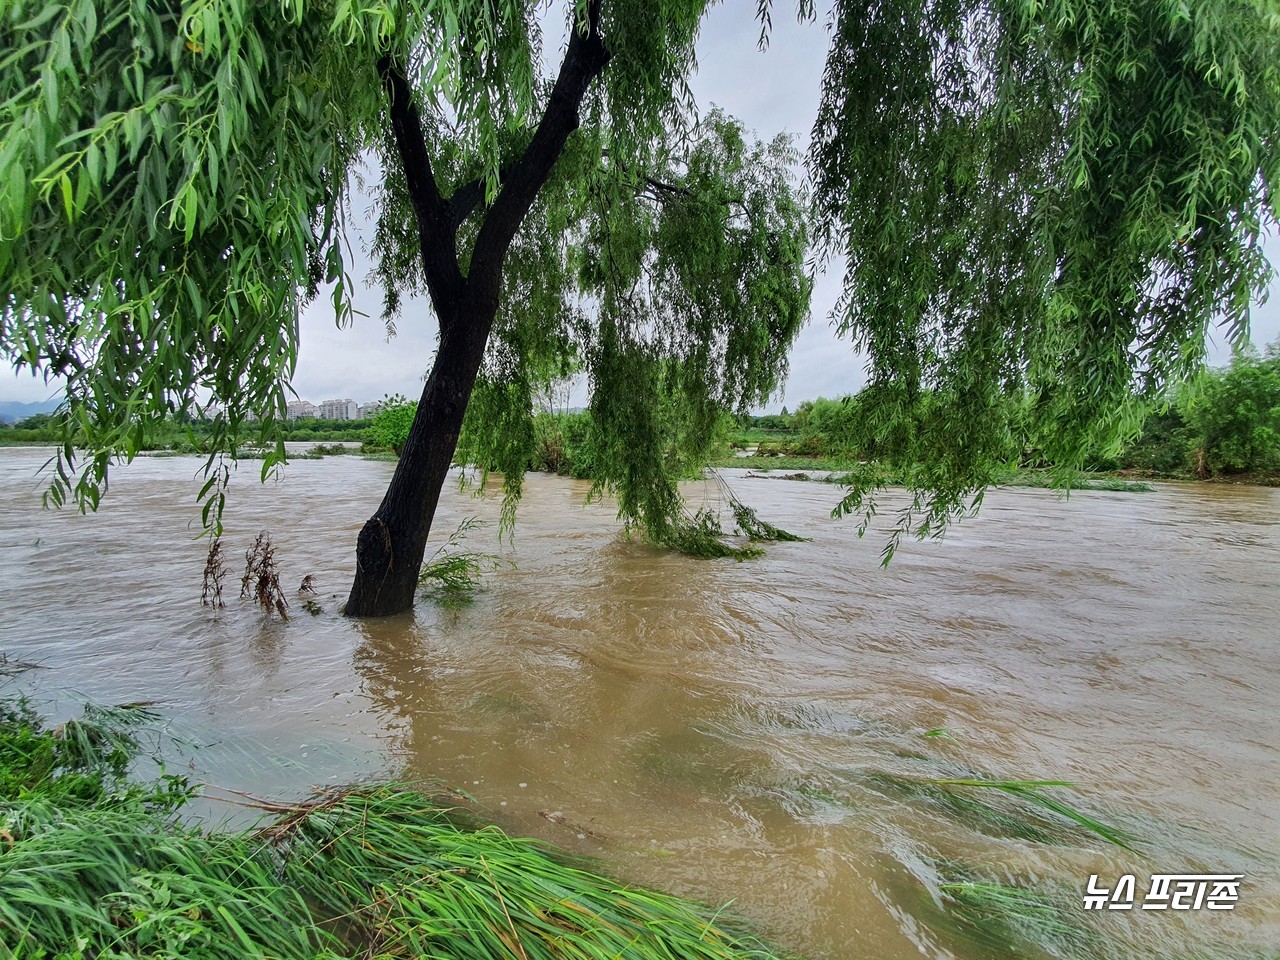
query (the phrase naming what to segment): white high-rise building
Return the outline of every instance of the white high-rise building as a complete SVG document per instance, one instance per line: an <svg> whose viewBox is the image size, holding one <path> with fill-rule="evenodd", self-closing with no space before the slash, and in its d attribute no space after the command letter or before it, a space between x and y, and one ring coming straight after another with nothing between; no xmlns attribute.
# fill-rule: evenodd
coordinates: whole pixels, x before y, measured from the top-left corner
<svg viewBox="0 0 1280 960"><path fill-rule="evenodd" d="M304 417L314 417L318 415L318 409L315 404L305 400L297 400L288 403L287 408L288 414L288 419L295 420Z"/></svg>
<svg viewBox="0 0 1280 960"><path fill-rule="evenodd" d="M335 400L324 400L319 406L319 417L328 420L353 420L359 418L359 408L355 401L348 399Z"/></svg>

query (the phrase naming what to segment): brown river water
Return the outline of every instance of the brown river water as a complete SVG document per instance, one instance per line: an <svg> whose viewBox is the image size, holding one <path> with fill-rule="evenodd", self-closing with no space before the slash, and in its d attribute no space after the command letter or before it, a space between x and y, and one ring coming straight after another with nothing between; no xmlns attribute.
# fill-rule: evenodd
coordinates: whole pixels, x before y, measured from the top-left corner
<svg viewBox="0 0 1280 960"><path fill-rule="evenodd" d="M1058 948L1062 957L1276 958L1280 952L1280 666L1276 660L1280 490L1223 486L1162 486L1152 494L992 490L980 514L937 541L904 544L887 570L878 558L898 495L887 496L881 524L859 541L854 522L829 519L838 490L825 484L723 475L740 499L810 542L771 545L764 559L742 563L675 556L622 537L611 503L583 505L586 483L531 474L512 543L497 543L498 500L447 488L435 527L446 533L469 515L489 520L467 543L509 560L472 604L356 624L337 615L351 579L355 533L381 497L392 465L350 457L290 463L283 481L260 485L251 462L232 480L225 547L235 559L263 528L272 533L284 582L314 576L321 610L280 623L237 601L238 568L228 577L226 610L199 606L204 547L194 500L199 460L146 458L118 470L96 516L39 509L41 450L0 449L0 651L44 666L5 684L67 714L80 702L156 701L186 745L178 769L210 785L210 796L300 796L311 785L374 777L438 778L465 790L503 826L599 859L613 873L716 904L726 903L788 949L821 960L1054 956L981 938L945 912L940 885L957 876L1034 885L1091 934L1086 947ZM972 775L1075 782L1053 795L1136 837L1132 853L1076 830L1060 843L1014 835L902 784ZM1244 873L1233 911L1083 911L1080 898L1091 873L1108 882L1132 872L1143 890L1151 873ZM719 501L712 482L688 487L693 503ZM238 808L211 800L208 815L234 819Z"/></svg>

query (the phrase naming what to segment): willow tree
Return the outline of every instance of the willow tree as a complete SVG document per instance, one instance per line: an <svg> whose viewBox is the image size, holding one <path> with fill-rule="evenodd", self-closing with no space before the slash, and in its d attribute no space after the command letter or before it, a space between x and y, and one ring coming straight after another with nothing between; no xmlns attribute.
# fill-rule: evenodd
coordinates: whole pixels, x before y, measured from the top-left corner
<svg viewBox="0 0 1280 960"><path fill-rule="evenodd" d="M51 496L95 504L113 456L135 452L149 426L208 392L222 403L214 447L233 451L250 412L272 436L296 357L298 309L329 281L340 321L349 314L341 225L353 166L375 157L384 176L376 251L393 312L402 291L426 290L441 336L411 434L383 503L360 533L350 614L388 613L409 606L436 501L478 376L477 415L490 459L516 468L527 434L530 390L571 363L587 368L608 443L607 471L625 512L660 533L677 523L679 503L652 413L658 397L675 398L693 448L714 406L752 403L770 392L805 309L804 234L781 146L751 145L725 117L693 125L686 83L705 0L574 0L558 68L545 71L537 4L512 0L277 0L64 0L8 0L0 8L0 290L0 344L16 363L64 377L70 418ZM836 0L829 10L830 46L810 160L818 238L848 265L838 324L868 355L875 396L863 424L887 459L906 470L915 501L899 528L928 533L971 505L1025 435L1067 471L1092 447L1117 442L1134 429L1134 404L1200 364L1209 323L1244 338L1250 302L1268 279L1257 237L1273 216L1280 103L1280 20L1273 0ZM870 487L855 485L843 508L874 510ZM214 472L208 509L216 522L225 474ZM767 40L770 3L757 5ZM73 444L88 455L73 469Z"/></svg>
<svg viewBox="0 0 1280 960"><path fill-rule="evenodd" d="M831 43L810 156L820 242L846 256L844 294L834 313L840 330L868 352L869 389L863 391L857 445L873 447L913 494L895 532L933 533L980 502L983 489L1027 450L1054 464L1064 485L1090 454L1114 452L1137 433L1145 406L1203 366L1208 328L1219 323L1234 344L1247 342L1250 306L1272 277L1259 240L1276 222L1276 189L1280 179L1280 8L1274 0L943 0L837 0L831 14ZM875 513L876 475L856 480L836 512Z"/></svg>
<svg viewBox="0 0 1280 960"><path fill-rule="evenodd" d="M658 437L639 414L669 393L693 414L685 445L702 445L715 410L760 402L777 386L788 347L809 312L805 225L785 143L755 144L720 114L694 124L684 88L704 3L591 2L569 5L568 39L554 80L543 77L537 4L465 0L440 4L387 2L9 2L3 12L3 227L4 347L19 363L64 376L71 419L51 493L95 504L114 454L135 452L151 426L209 394L219 403L213 446L233 451L252 415L266 437L276 436L296 355L299 308L328 281L340 321L350 314L341 221L354 166L365 160L381 167L375 253L393 318L405 290L427 293L440 339L410 433L383 501L358 536L356 577L346 609L352 616L393 613L411 606L433 515L478 374L489 354L485 385L501 440L513 498L519 489L513 454L532 417L531 392L550 375L583 365L594 381L603 427L615 425L623 512L660 534L680 522L680 501ZM205 519L218 524L227 469L212 462ZM90 452L77 474L75 448Z"/></svg>

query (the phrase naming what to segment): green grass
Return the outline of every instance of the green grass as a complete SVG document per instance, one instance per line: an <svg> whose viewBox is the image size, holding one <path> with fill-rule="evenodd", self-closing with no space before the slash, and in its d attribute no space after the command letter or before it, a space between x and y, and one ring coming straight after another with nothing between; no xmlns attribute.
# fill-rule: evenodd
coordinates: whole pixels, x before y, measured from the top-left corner
<svg viewBox="0 0 1280 960"><path fill-rule="evenodd" d="M1131 849L1136 839L1124 831L1100 820L1060 797L1059 792L1076 786L1070 781L1000 779L965 771L971 775L951 777L875 772L867 778L873 786L893 796L919 799L953 819L977 831L994 837L1049 844L1079 844L1089 834L1126 849Z"/></svg>
<svg viewBox="0 0 1280 960"><path fill-rule="evenodd" d="M729 436L728 441L732 446L743 447L753 446L763 443L794 443L800 441L801 435L798 431L784 430L774 430L759 428L751 428L735 432Z"/></svg>
<svg viewBox="0 0 1280 960"><path fill-rule="evenodd" d="M672 896L612 881L534 841L515 838L412 786L389 784L332 790L300 803L259 803L266 820L255 830L210 833L182 823L178 815L192 793L184 778L169 776L147 784L130 780L126 769L139 744L134 731L151 717L138 706L87 711L85 717L50 729L23 703L0 703L0 944L5 958L183 957L192 960L323 960L341 957L468 960L773 960L777 954L714 911Z"/></svg>
<svg viewBox="0 0 1280 960"><path fill-rule="evenodd" d="M818 457L751 457L721 457L708 464L714 468L735 468L768 474L799 473L777 479L806 480L838 484L846 482L849 471L860 469L875 469L846 459ZM1084 474L1072 481L1071 490L1130 492L1151 492L1156 488L1150 483L1101 474ZM1020 469L1009 473L999 479L997 486L1033 488L1054 488L1049 470ZM886 486L900 486L902 479L886 472L880 480ZM825 475L810 476L808 472L819 472Z"/></svg>
<svg viewBox="0 0 1280 960"><path fill-rule="evenodd" d="M1068 908L1061 900L1029 886L1017 885L995 880L972 878L966 874L953 878L945 877L938 889L948 913L981 942L1001 948L1002 955L1010 957L1025 956L1028 946L1036 957L1042 955L1041 951L1078 956L1085 948L1099 956L1098 948L1106 946L1091 929L1079 922L1078 904L1073 898Z"/></svg>
<svg viewBox="0 0 1280 960"><path fill-rule="evenodd" d="M1080 490L1124 492L1152 492L1156 488L1148 482L1130 480L1103 474L1086 474L1072 480L1071 490ZM1001 479L999 486L1049 489L1054 487L1050 471L1044 470L1020 469Z"/></svg>
<svg viewBox="0 0 1280 960"><path fill-rule="evenodd" d="M831 471L850 470L857 466L856 462L843 459L818 457L776 456L751 456L739 457L729 456L714 459L708 465L715 468L734 468L765 472L772 471Z"/></svg>
<svg viewBox="0 0 1280 960"><path fill-rule="evenodd" d="M1033 808L1049 812L1125 849L1132 849L1131 842L1134 838L1123 831L1104 823L1053 795L1045 791L1050 788L1070 788L1076 785L1069 781L1025 780L1005 780L982 777L966 777L962 778L937 778L928 782L949 792L968 792L997 791Z"/></svg>

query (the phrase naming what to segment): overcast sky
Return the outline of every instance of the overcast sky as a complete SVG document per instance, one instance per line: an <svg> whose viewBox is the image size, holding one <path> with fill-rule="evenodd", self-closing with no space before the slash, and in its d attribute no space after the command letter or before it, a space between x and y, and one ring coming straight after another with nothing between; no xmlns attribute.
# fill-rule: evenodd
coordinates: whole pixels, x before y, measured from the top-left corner
<svg viewBox="0 0 1280 960"><path fill-rule="evenodd" d="M804 149L816 114L827 36L822 24L799 24L787 17L776 16L768 51L758 51L759 24L753 16L755 5L732 0L713 9L705 22L699 47L700 69L690 82L701 106L720 105L765 139L784 131L795 135ZM351 398L361 403L397 392L416 398L435 347L435 322L423 304L406 303L395 338L387 341L380 317L381 291L367 287L356 292L356 307L367 314L342 331L335 327L328 298L322 296L304 313L295 388L300 397L317 403L328 398ZM835 338L827 317L839 291L838 263L829 275L816 278L811 321L792 349L790 374L782 394L767 406L771 411L821 396L837 396L856 391L864 383L863 362L848 342ZM51 391L39 378L0 371L0 400L39 401L49 398ZM1271 301L1253 311L1253 341L1260 346L1280 337L1280 283L1273 284ZM1211 348L1211 363L1222 364L1230 357L1221 334ZM1273 264L1280 264L1280 242L1273 240L1266 247ZM355 264L351 276L362 282L368 265ZM586 402L581 387L571 397L572 406ZM554 56L555 45L547 38L548 59Z"/></svg>

